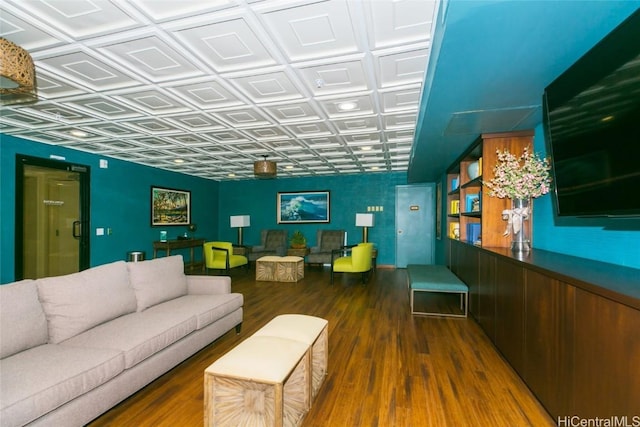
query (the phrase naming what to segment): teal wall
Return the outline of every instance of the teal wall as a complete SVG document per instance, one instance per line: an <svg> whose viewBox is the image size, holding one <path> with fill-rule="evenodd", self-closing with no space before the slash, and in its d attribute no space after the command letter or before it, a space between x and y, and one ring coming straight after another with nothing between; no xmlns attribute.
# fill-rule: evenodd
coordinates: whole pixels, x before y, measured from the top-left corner
<svg viewBox="0 0 640 427"><path fill-rule="evenodd" d="M68 161L89 166L91 170L91 246L90 265L94 266L126 258L126 253L133 250L145 251L149 259L152 255L152 241L158 240L160 229L166 229L172 239L185 231L185 227L150 227L150 187L153 185L192 191L192 220L198 227L197 235L208 240L221 239L236 242L237 230L229 228L229 215L251 214L251 226L245 230L245 244L259 244L259 231L264 228L279 228L303 231L311 245L315 243L315 230L319 228L342 228L347 231L349 244L361 241L361 229L355 227L355 212L365 212L368 206L383 206L384 210L376 213L375 227L370 230L369 239L377 244L379 251L378 264L394 265L395 261L395 185L406 185L406 173L380 173L327 177L281 178L274 180L255 180L220 182L193 177L52 145L43 144L0 134L0 284L14 281L15 163L16 153L49 159L50 155L63 156ZM331 195L331 222L326 224L277 225L276 220L276 196L279 191L305 191L309 190L329 190ZM95 236L95 228L112 228L113 235ZM99 159L107 159L109 168L99 169Z"/></svg>
<svg viewBox="0 0 640 427"><path fill-rule="evenodd" d="M260 230L273 228L286 229L290 237L294 230L299 230L304 233L310 246L316 244L316 229L345 229L349 245L362 241L362 229L355 227L355 213L366 212L368 206L382 206L383 210L375 213L375 226L369 229L369 241L374 242L378 248L378 265L395 265L395 186L406 185L406 173L395 173L375 173L339 176L288 178L279 178L274 180L226 181L220 183L220 194L219 215L221 219L220 234L221 238L237 242L237 230L229 228L229 215L251 215L251 226L244 230L244 243L250 245L260 244ZM330 223L310 224L277 224L276 205L278 192L311 191L323 191L330 190Z"/></svg>
<svg viewBox="0 0 640 427"><path fill-rule="evenodd" d="M166 229L172 238L186 231L186 227L180 226L160 228L150 226L150 189L151 185L190 190L192 199L192 220L198 227L197 235L214 237L217 232L219 183L213 181L158 169L51 145L43 144L0 134L0 283L6 283L14 280L15 166L16 154L47 158L51 155L63 156L68 161L89 166L91 171L91 219L90 265L94 266L117 260L124 260L128 251L137 250L145 251L149 259L152 255L152 241L159 239L159 229ZM95 228L112 228L112 235L96 236ZM99 169L99 159L107 159L109 168Z"/></svg>

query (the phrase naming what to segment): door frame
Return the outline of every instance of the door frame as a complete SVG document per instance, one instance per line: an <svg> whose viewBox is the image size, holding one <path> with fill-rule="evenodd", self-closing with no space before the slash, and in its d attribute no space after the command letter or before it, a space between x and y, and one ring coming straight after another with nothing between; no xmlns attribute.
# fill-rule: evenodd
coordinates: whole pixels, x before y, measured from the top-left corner
<svg viewBox="0 0 640 427"><path fill-rule="evenodd" d="M80 179L80 211L79 272L90 267L90 166L24 155L16 153L15 204L15 244L14 271L15 281L22 280L24 274L23 270L24 264L23 256L24 244L24 170L25 166L35 166L58 170L62 170L79 173Z"/></svg>

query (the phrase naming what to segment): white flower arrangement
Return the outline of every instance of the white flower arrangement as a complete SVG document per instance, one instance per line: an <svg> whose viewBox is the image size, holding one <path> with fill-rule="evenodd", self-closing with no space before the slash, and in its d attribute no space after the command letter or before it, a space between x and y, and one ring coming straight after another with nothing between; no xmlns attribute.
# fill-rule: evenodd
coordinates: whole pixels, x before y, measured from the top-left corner
<svg viewBox="0 0 640 427"><path fill-rule="evenodd" d="M492 197L516 199L536 198L548 193L550 190L551 181L549 160L546 158L541 158L534 153L530 153L527 146L522 155L518 158L507 150L502 151L497 150L498 161L494 169L494 177L489 181L482 182L490 190L488 194Z"/></svg>

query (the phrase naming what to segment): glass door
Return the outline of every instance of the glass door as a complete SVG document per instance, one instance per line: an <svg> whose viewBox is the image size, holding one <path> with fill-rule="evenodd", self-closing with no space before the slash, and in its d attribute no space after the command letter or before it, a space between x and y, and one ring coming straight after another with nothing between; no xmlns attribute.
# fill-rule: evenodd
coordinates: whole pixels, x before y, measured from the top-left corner
<svg viewBox="0 0 640 427"><path fill-rule="evenodd" d="M89 167L23 156L18 156L17 163L16 198L16 279L36 278L68 274L89 268L89 200Z"/></svg>

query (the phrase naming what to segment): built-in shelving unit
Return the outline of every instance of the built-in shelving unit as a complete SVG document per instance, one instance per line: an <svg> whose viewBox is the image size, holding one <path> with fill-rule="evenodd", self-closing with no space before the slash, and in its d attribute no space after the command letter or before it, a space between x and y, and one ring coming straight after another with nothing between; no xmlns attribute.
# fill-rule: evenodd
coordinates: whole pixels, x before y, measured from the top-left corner
<svg viewBox="0 0 640 427"><path fill-rule="evenodd" d="M507 225L502 218L502 211L511 207L509 199L490 198L483 185L483 180L492 178L497 159L497 151L508 150L517 155L523 152L524 148L533 144L533 131L522 131L506 133L484 134L477 138L470 146L447 171L447 224L446 233L449 238L482 247L509 247L511 239L503 234ZM478 176L469 176L469 166L478 162ZM525 222L525 232L527 236L531 236L531 220Z"/></svg>

